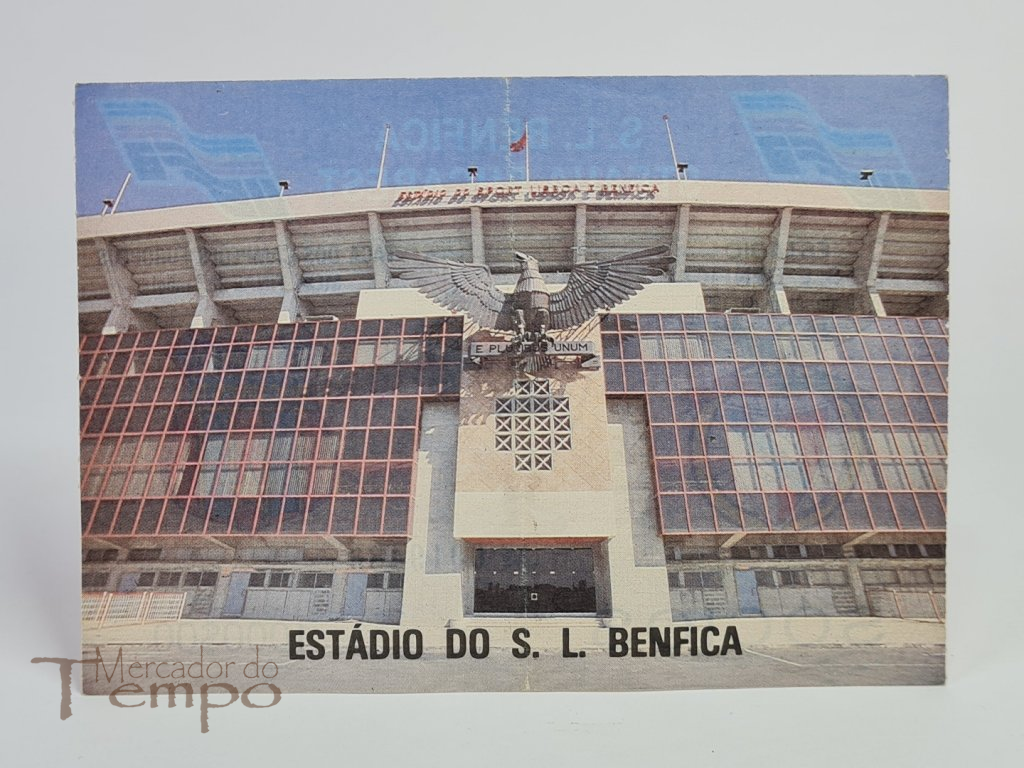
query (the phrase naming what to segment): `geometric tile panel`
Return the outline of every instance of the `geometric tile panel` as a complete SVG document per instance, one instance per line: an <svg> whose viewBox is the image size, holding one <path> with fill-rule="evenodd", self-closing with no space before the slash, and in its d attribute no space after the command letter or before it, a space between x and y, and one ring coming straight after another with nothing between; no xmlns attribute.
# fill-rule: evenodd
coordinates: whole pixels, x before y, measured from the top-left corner
<svg viewBox="0 0 1024 768"><path fill-rule="evenodd" d="M550 380L541 379L515 381L512 396L497 398L495 405L496 426L495 431L495 446L497 450L513 452L515 471L551 470L553 466L553 452L571 449L571 425L568 398L551 396Z"/></svg>

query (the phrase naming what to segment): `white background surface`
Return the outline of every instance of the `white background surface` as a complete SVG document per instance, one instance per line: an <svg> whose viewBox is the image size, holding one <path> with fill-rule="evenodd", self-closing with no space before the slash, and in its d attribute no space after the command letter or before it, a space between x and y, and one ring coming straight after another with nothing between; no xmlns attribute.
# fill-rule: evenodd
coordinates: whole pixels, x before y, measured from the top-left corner
<svg viewBox="0 0 1024 768"><path fill-rule="evenodd" d="M3 696L0 700L0 760L6 765L341 765L638 765L656 761L710 765L1018 765L1021 740L1022 618L1021 384L1021 108L1020 13L1013 3L770 2L717 11L668 3L574 4L572 11L552 2L446 3L432 11L427 3L317 4L251 2L226 8L208 2L171 2L154 11L141 2L53 3L50 7L8 4L0 28L2 95L2 312L9 331L3 336L0 580ZM77 657L79 633L73 92L74 82L482 75L945 73L951 77L952 332L948 684L943 688L765 690L599 695L290 696L272 710L232 708L211 713L211 733L200 736L198 708L115 710L105 698L73 697L73 717L60 722L57 668L29 663L33 656Z"/></svg>

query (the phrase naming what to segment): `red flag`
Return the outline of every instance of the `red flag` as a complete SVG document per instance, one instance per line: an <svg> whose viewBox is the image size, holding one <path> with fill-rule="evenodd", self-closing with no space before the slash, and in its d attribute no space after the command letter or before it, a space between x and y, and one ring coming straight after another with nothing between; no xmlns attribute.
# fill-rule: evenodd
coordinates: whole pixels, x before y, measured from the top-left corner
<svg viewBox="0 0 1024 768"><path fill-rule="evenodd" d="M525 129L522 135L517 141L510 143L510 152L521 152L526 148L528 139L527 131L526 133Z"/></svg>

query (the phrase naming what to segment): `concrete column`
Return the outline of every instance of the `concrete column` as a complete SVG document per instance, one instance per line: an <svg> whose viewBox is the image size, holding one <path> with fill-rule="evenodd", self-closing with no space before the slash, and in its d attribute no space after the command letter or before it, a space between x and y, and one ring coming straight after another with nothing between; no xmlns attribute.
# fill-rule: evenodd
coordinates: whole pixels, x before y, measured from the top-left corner
<svg viewBox="0 0 1024 768"><path fill-rule="evenodd" d="M673 280L677 282L685 281L685 276L690 210L690 205L679 205L677 210L673 236L670 253L675 262L673 274Z"/></svg>
<svg viewBox="0 0 1024 768"><path fill-rule="evenodd" d="M339 568L335 570L329 610L329 615L331 619L336 620L343 616L348 574L347 572Z"/></svg>
<svg viewBox="0 0 1024 768"><path fill-rule="evenodd" d="M213 298L214 294L220 287L220 282L211 262L209 255L201 245L194 229L186 228L185 232L199 295L199 301L191 325L194 328L236 324L234 313L218 305Z"/></svg>
<svg viewBox="0 0 1024 768"><path fill-rule="evenodd" d="M880 296L877 292L872 291L867 294L867 308L868 312L880 317L885 317L887 314Z"/></svg>
<svg viewBox="0 0 1024 768"><path fill-rule="evenodd" d="M375 283L375 288L387 288L390 281L390 272L388 264L388 252L379 216L376 212L368 212L368 223L370 235L370 241Z"/></svg>
<svg viewBox="0 0 1024 768"><path fill-rule="evenodd" d="M862 616L870 616L870 606L866 594L860 572L859 561L847 559L844 564L845 564L849 585L858 609L858 614Z"/></svg>
<svg viewBox="0 0 1024 768"><path fill-rule="evenodd" d="M460 619L464 615L463 590L464 573L472 591L472 565L464 555L464 544L454 536L454 506L459 414L458 404L428 403L424 406L421 422L421 437L416 466L416 483L415 512L412 517L411 535L406 552L402 624L424 628L443 626L447 621Z"/></svg>
<svg viewBox="0 0 1024 768"><path fill-rule="evenodd" d="M470 211L471 239L472 253L472 261L476 264L486 264L485 255L482 216L482 208L478 206L471 206Z"/></svg>
<svg viewBox="0 0 1024 768"><path fill-rule="evenodd" d="M231 564L221 564L218 569L218 579L211 600L210 618L222 618L228 597L228 592L232 575L236 570L233 563ZM239 570L252 570L250 569L240 568Z"/></svg>
<svg viewBox="0 0 1024 768"><path fill-rule="evenodd" d="M112 308L102 330L102 334L113 334L133 330L143 330L156 328L156 324L152 317L133 309L133 303L138 293L138 289L133 277L115 247L104 238L97 238L96 242L104 274L111 297Z"/></svg>
<svg viewBox="0 0 1024 768"><path fill-rule="evenodd" d="M719 546L721 550L728 550L737 545L742 539L746 537L747 532L735 532Z"/></svg>
<svg viewBox="0 0 1024 768"><path fill-rule="evenodd" d="M718 569L721 576L725 595L726 609L726 616L737 617L741 616L738 597L738 591L735 579L735 565L732 560L718 562Z"/></svg>
<svg viewBox="0 0 1024 768"><path fill-rule="evenodd" d="M617 533L608 539L609 576L612 595L612 616L616 622L654 625L671 622L671 603L663 541L657 530L657 516L652 469L642 410L625 401L609 409L608 440L613 486L613 507Z"/></svg>
<svg viewBox="0 0 1024 768"><path fill-rule="evenodd" d="M284 221L278 220L275 225L282 276L284 293L281 307L278 318L278 323L295 323L302 315L311 314L307 304L298 296L302 283L302 275L294 249L290 234Z"/></svg>
<svg viewBox="0 0 1024 768"><path fill-rule="evenodd" d="M766 311L786 314L790 314L790 310L787 297L784 289L780 287L772 289L766 289Z"/></svg>
<svg viewBox="0 0 1024 768"><path fill-rule="evenodd" d="M579 264L586 261L587 238L587 205L577 205L575 208L575 226L574 235L573 264Z"/></svg>

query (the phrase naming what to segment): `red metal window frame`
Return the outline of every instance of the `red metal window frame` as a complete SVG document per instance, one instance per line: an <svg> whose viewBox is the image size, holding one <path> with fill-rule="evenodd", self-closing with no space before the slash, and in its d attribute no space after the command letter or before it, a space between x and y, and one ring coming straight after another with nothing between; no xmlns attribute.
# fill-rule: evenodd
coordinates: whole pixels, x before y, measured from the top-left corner
<svg viewBox="0 0 1024 768"><path fill-rule="evenodd" d="M83 536L266 535L334 534L367 537L407 536L414 492L414 465L422 401L457 397L461 372L462 322L459 317L329 322L153 331L82 337L80 345ZM359 344L373 353L372 363L356 365L355 351ZM260 471L259 487L244 486L243 471ZM278 437L290 436L287 455L273 456ZM395 360L385 365L377 360L395 350ZM220 442L216 457L209 453Z"/></svg>
<svg viewBox="0 0 1024 768"><path fill-rule="evenodd" d="M906 530L945 530L944 472L948 341L943 321L931 318L882 318L853 316L709 314L607 315L602 324L607 395L645 397L662 533L758 531L775 532ZM822 449L808 451L804 445L783 459L800 464L804 487L789 487L780 453L732 455L726 435L728 427L767 429L774 444L777 429L790 431L795 441L817 429ZM760 459L778 464L782 488L739 488L732 470L736 458L756 468ZM919 448L919 454L854 451L851 444L870 442L872 431L887 429L895 445L899 436ZM763 402L759 417L727 418L726 403L750 404ZM717 461L731 478L714 488ZM914 487L906 468L911 467L925 487ZM776 418L772 403L789 412L791 418ZM795 354L783 356L778 345L783 338ZM881 484L862 474L873 467ZM708 438L724 440L726 444L712 449ZM829 439L848 450L831 451ZM695 488L702 474L707 487ZM702 447L691 450L693 435ZM926 445L938 447L926 456Z"/></svg>

